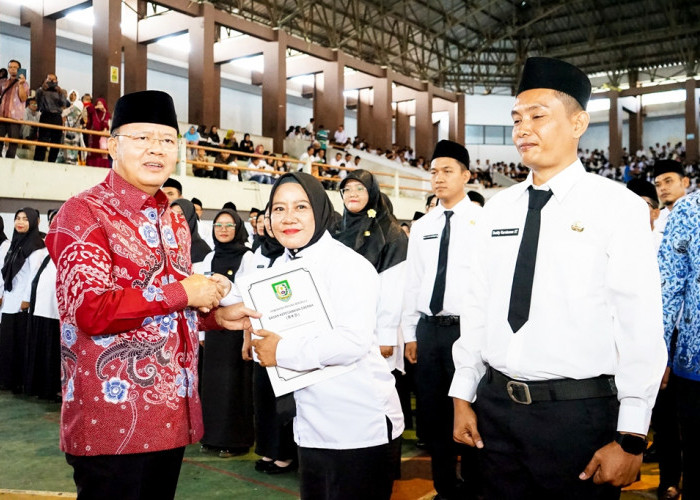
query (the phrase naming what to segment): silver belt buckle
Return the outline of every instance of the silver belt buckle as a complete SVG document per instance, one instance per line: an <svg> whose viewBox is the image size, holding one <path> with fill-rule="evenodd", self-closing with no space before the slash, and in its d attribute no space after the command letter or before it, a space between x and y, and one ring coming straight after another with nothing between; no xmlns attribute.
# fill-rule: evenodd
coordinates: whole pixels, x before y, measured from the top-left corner
<svg viewBox="0 0 700 500"><path fill-rule="evenodd" d="M510 380L512 381L507 382L506 387L509 396L511 400L519 404L523 404L528 405L532 403L532 400L528 385L526 383ZM524 396L524 400L519 398Z"/></svg>

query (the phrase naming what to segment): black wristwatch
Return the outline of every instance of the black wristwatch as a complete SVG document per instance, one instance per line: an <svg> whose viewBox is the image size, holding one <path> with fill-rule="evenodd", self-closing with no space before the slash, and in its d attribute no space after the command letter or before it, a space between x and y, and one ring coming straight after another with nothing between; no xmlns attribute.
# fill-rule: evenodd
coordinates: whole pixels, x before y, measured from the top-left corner
<svg viewBox="0 0 700 500"><path fill-rule="evenodd" d="M641 454L647 449L647 442L646 438L631 434L625 434L617 432L615 440L626 453L637 455Z"/></svg>

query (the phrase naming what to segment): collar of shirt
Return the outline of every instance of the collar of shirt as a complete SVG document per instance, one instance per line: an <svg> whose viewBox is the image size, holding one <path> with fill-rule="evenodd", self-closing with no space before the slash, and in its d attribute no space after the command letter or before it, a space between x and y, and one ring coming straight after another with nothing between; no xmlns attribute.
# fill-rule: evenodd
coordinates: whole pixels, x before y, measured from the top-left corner
<svg viewBox="0 0 700 500"><path fill-rule="evenodd" d="M104 182L115 192L119 194L122 201L136 211L140 211L145 207L153 207L157 208L160 216L164 212L169 205L168 200L164 193L159 189L154 196L149 195L143 191L132 185L113 170L111 170Z"/></svg>
<svg viewBox="0 0 700 500"><path fill-rule="evenodd" d="M575 161L544 184L539 186L534 186L533 181L533 174L531 170L525 181L517 186L518 193L516 199L525 194L528 188L532 186L536 189L547 190L551 189L556 200L561 203L572 188L585 173L585 170L578 157Z"/></svg>
<svg viewBox="0 0 700 500"><path fill-rule="evenodd" d="M327 243L334 241L327 230L316 243L300 250L295 256L289 249L285 249L285 261L287 261L303 257L314 261L318 260L313 257L324 252L324 248L329 244Z"/></svg>
<svg viewBox="0 0 700 500"><path fill-rule="evenodd" d="M429 215L434 213L434 218L439 218L443 216L445 211L449 210L453 211L456 215L461 215L466 213L472 208L477 208L471 201L468 196L465 195L465 197L451 208L447 209L439 204L429 212Z"/></svg>

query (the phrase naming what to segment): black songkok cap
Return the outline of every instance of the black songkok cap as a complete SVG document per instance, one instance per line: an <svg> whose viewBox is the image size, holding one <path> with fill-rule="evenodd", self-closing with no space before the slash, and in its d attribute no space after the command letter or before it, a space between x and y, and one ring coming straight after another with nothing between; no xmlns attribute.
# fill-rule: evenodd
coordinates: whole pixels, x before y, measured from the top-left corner
<svg viewBox="0 0 700 500"><path fill-rule="evenodd" d="M531 57L526 60L516 95L528 90L540 88L551 89L562 92L574 98L581 106L585 110L591 94L591 84L587 75L578 68L564 61L556 59L543 57Z"/></svg>
<svg viewBox="0 0 700 500"><path fill-rule="evenodd" d="M197 205L201 207L203 207L203 205L202 203L198 198L194 197L191 199L191 203L194 205Z"/></svg>
<svg viewBox="0 0 700 500"><path fill-rule="evenodd" d="M123 125L133 123L152 123L164 125L174 128L177 132L179 129L177 118L173 101L170 95L161 91L148 90L126 94L118 99L112 118L111 132Z"/></svg>
<svg viewBox="0 0 700 500"><path fill-rule="evenodd" d="M260 213L261 211L261 210L255 207L251 207L249 211L249 213L253 212Z"/></svg>
<svg viewBox="0 0 700 500"><path fill-rule="evenodd" d="M423 212L415 211L413 216L412 221L415 221L420 219L420 218L424 216L424 214Z"/></svg>
<svg viewBox="0 0 700 500"><path fill-rule="evenodd" d="M469 156L468 152L464 146L455 142L448 140L442 140L437 143L431 161L439 157L448 157L456 160L463 164L465 168L469 169Z"/></svg>
<svg viewBox="0 0 700 500"><path fill-rule="evenodd" d="M686 177L686 174L684 170L683 166L680 162L673 160L663 159L661 160L657 160L654 165L654 177L667 173L677 173L682 177Z"/></svg>
<svg viewBox="0 0 700 500"><path fill-rule="evenodd" d="M641 197L647 197L658 202L658 198L655 186L651 183L643 179L639 178L631 179L627 184L627 188L636 194Z"/></svg>
<svg viewBox="0 0 700 500"><path fill-rule="evenodd" d="M234 211L237 211L236 205L233 202L229 201L223 205L222 210L226 209L230 209Z"/></svg>
<svg viewBox="0 0 700 500"><path fill-rule="evenodd" d="M171 187L177 189L182 195L182 184L178 181L177 180L172 178L169 178L163 183L162 188L166 188Z"/></svg>

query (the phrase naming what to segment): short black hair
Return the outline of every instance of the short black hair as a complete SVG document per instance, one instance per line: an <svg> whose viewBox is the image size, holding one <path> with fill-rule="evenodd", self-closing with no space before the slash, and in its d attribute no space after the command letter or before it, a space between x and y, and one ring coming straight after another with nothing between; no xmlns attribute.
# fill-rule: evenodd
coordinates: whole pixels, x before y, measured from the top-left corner
<svg viewBox="0 0 700 500"><path fill-rule="evenodd" d="M467 192L467 195L470 200L470 201L478 203L482 208L485 204L485 200L484 196L480 193L476 191L472 190L471 190Z"/></svg>
<svg viewBox="0 0 700 500"><path fill-rule="evenodd" d="M21 68L22 67L21 62L15 59L10 59L8 63L8 67L10 63L14 62L18 64L19 68Z"/></svg>

